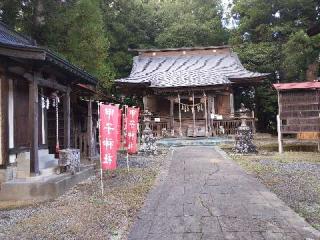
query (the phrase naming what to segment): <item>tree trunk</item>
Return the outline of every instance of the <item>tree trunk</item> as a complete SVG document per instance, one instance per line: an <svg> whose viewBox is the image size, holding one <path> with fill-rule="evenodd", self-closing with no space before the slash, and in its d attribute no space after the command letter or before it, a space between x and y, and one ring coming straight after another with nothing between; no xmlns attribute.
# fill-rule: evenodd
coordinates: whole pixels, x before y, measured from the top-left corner
<svg viewBox="0 0 320 240"><path fill-rule="evenodd" d="M317 79L319 70L319 62L317 61L313 62L315 63L309 64L308 68L306 72L306 80L309 81L313 81Z"/></svg>
<svg viewBox="0 0 320 240"><path fill-rule="evenodd" d="M41 26L45 23L44 10L44 5L43 0L36 0L34 4L34 14L33 18L34 24L36 27L40 27Z"/></svg>

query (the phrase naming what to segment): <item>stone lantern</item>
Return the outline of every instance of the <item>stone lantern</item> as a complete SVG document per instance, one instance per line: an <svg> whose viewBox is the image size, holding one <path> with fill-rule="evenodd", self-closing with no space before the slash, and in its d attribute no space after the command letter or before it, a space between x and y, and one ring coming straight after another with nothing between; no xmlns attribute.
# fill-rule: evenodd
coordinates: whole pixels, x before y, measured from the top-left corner
<svg viewBox="0 0 320 240"><path fill-rule="evenodd" d="M238 153L244 154L249 153L255 153L257 152L256 147L253 143L253 133L251 128L246 124L246 120L248 116L248 112L251 112L243 105L245 104L241 103L241 107L238 111L240 114L241 124L242 125L238 127L237 132L235 138L236 141L235 146L235 152Z"/></svg>
<svg viewBox="0 0 320 240"><path fill-rule="evenodd" d="M142 115L143 117L144 129L142 133L142 144L140 148L140 151L145 153L148 154L156 154L157 152L156 139L157 141L156 137L153 136L153 132L150 127L151 117L152 117L152 113L147 110L146 109Z"/></svg>

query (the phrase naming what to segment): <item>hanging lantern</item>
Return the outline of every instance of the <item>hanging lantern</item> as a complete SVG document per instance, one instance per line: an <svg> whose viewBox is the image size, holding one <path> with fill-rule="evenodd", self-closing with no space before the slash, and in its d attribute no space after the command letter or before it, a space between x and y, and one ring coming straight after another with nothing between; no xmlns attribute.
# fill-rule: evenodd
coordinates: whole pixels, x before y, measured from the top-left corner
<svg viewBox="0 0 320 240"><path fill-rule="evenodd" d="M41 98L41 105L42 109L46 108L46 104L45 99L42 95Z"/></svg>
<svg viewBox="0 0 320 240"><path fill-rule="evenodd" d="M190 102L194 100L193 99L192 97L189 97L189 100Z"/></svg>
<svg viewBox="0 0 320 240"><path fill-rule="evenodd" d="M46 98L46 109L48 110L50 106L50 102L49 98Z"/></svg>

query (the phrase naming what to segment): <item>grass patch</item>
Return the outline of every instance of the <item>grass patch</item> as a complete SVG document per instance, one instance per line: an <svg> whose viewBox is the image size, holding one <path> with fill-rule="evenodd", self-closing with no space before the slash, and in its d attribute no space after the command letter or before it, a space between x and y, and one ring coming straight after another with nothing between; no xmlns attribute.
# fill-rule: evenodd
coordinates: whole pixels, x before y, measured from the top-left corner
<svg viewBox="0 0 320 240"><path fill-rule="evenodd" d="M258 154L251 154L245 155L233 154L233 145L225 145L221 147L229 154L229 156L247 172L254 175L268 187L274 193L308 222L314 227L320 230L320 171L318 164L320 165L320 153L315 151L317 146L313 144L297 142L293 140L285 145L285 154L279 154L276 139L264 139L254 141L258 148Z"/></svg>
<svg viewBox="0 0 320 240"><path fill-rule="evenodd" d="M33 206L44 203L44 201L40 201L26 200L20 200L18 201L0 201L0 210L10 210L26 208L32 206Z"/></svg>
<svg viewBox="0 0 320 240"><path fill-rule="evenodd" d="M15 215L20 215L15 223L7 227L0 227L0 232L5 234L9 239L24 239L56 239L57 237L63 239L77 239L80 235L82 239L125 239L128 231L138 211L142 206L147 194L153 185L160 168L159 162L143 167L144 168L131 167L129 173L125 167L103 173L104 195L101 194L100 171L97 171L95 176L77 185L55 200L39 204L32 202L21 202L1 203L0 208L8 210L13 209L18 209L13 213L4 213L8 217ZM31 206L33 208L23 208ZM162 161L161 159L155 161Z"/></svg>

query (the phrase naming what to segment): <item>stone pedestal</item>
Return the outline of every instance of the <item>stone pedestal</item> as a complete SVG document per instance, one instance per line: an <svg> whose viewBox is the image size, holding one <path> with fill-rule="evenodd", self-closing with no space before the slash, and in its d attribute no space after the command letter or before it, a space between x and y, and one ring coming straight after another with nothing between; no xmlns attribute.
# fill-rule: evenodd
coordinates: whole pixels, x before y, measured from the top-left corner
<svg viewBox="0 0 320 240"><path fill-rule="evenodd" d="M16 167L10 166L5 169L0 169L0 183L7 182L12 180L16 178Z"/></svg>
<svg viewBox="0 0 320 240"><path fill-rule="evenodd" d="M16 158L17 164L17 173L16 177L19 179L23 179L31 177L30 176L30 152L22 152L17 155L17 160Z"/></svg>
<svg viewBox="0 0 320 240"><path fill-rule="evenodd" d="M64 168L66 169L63 169L69 171L73 174L74 174L78 171L80 171L80 150L78 149L64 149L59 151L59 161L60 171Z"/></svg>
<svg viewBox="0 0 320 240"><path fill-rule="evenodd" d="M252 129L246 125L245 118L242 118L242 123L240 127L238 127L236 136L235 137L236 141L235 148L235 152L238 153L244 154L251 153L256 153L257 151L256 147L253 143L253 136Z"/></svg>

